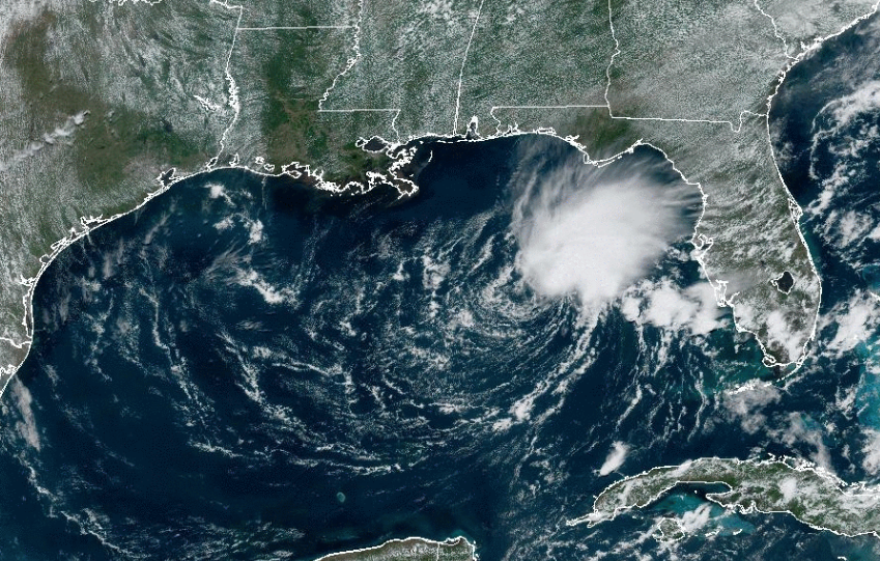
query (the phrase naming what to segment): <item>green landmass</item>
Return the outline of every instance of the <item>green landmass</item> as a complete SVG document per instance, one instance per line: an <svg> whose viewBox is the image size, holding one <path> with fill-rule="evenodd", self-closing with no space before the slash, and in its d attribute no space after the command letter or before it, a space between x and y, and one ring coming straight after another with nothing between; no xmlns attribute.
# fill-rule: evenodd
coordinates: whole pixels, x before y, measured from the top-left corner
<svg viewBox="0 0 880 561"><path fill-rule="evenodd" d="M808 11L793 0L765 0L761 2L652 0L480 1L258 0L146 2L97 0L88 2L4 3L0 9L0 296L0 367L8 378L23 358L31 337L27 306L29 287L58 240L84 232L81 217L108 217L134 208L161 186L156 178L173 167L179 179L211 165L238 165L265 173L308 173L318 187L336 189L352 181L367 185L388 181L408 193L411 186L394 169L408 157L399 147L419 138L464 134L472 122L481 137L539 131L567 138L594 161L612 157L639 142L659 147L706 197L706 210L694 238L707 277L724 292L722 303L733 306L738 329L754 333L769 365L797 366L815 330L820 283L796 224L797 211L777 173L767 127L768 97L801 49L877 10L870 0L831 5L811 0ZM795 279L788 295L771 284L785 270ZM383 150L368 152L360 148L373 137L385 140Z"/></svg>
<svg viewBox="0 0 880 561"><path fill-rule="evenodd" d="M624 512L649 506L678 487L684 485L723 485L727 490L707 494L707 499L727 508L742 512L788 513L809 526L850 536L880 533L880 487L861 484L847 484L826 471L814 466L798 466L793 461L779 460L760 461L712 458L706 458L687 462L678 466L659 467L615 483L603 490L594 502L592 513L570 521L570 525L585 523L593 525L612 519Z"/></svg>
<svg viewBox="0 0 880 561"><path fill-rule="evenodd" d="M475 561L475 546L462 537L439 542L416 537L411 537L400 540L390 540L376 547L346 551L330 554L322 557L317 561Z"/></svg>

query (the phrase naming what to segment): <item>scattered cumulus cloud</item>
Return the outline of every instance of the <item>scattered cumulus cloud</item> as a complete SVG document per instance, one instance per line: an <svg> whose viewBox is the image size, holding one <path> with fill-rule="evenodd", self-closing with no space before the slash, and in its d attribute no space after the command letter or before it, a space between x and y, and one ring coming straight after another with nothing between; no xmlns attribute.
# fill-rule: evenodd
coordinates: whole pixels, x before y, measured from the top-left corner
<svg viewBox="0 0 880 561"><path fill-rule="evenodd" d="M856 346L869 340L875 335L880 327L880 301L869 292L860 291L853 294L849 300L838 304L822 317L822 329L834 329L834 335L825 346L828 351L839 357L853 350Z"/></svg>
<svg viewBox="0 0 880 561"><path fill-rule="evenodd" d="M789 425L780 431L772 431L774 437L778 438L788 446L793 447L796 443L801 442L814 446L815 451L810 458L814 463L831 473L834 473L830 452L824 442L824 434L821 427L810 418L801 413L791 412L788 417Z"/></svg>
<svg viewBox="0 0 880 561"><path fill-rule="evenodd" d="M628 291L622 299L621 310L626 319L641 325L646 323L656 327L674 331L687 330L696 335L705 335L722 326L721 316L722 312L718 305L714 289L708 282L701 282L681 290L670 278L654 283L643 281Z"/></svg>
<svg viewBox="0 0 880 561"><path fill-rule="evenodd" d="M710 503L704 503L695 509L684 513L677 521L681 531L687 534L693 534L700 531L707 526L711 518L712 509Z"/></svg>
<svg viewBox="0 0 880 561"><path fill-rule="evenodd" d="M27 387L15 377L9 388L21 415L21 420L16 423L16 428L27 443L36 450L40 452L41 446L41 440L31 405L32 405L32 397Z"/></svg>
<svg viewBox="0 0 880 561"><path fill-rule="evenodd" d="M608 475L621 467L625 460L629 450L628 446L621 442L618 441L613 443L612 448L603 464L599 470L599 475L604 476Z"/></svg>
<svg viewBox="0 0 880 561"><path fill-rule="evenodd" d="M863 449L864 456L862 462L862 467L868 474L873 475L880 473L880 431L871 429L864 430L865 442Z"/></svg>
<svg viewBox="0 0 880 561"><path fill-rule="evenodd" d="M851 94L832 101L826 108L830 109L838 126L842 127L847 125L856 117L862 114L872 112L880 107L880 81L875 80L866 82L857 90Z"/></svg>
<svg viewBox="0 0 880 561"><path fill-rule="evenodd" d="M771 384L758 382L750 384L741 388L723 393L722 405L729 415L740 420L741 427L749 434L753 434L765 427L767 422L767 417L761 412L766 406L781 401L781 392L779 388Z"/></svg>

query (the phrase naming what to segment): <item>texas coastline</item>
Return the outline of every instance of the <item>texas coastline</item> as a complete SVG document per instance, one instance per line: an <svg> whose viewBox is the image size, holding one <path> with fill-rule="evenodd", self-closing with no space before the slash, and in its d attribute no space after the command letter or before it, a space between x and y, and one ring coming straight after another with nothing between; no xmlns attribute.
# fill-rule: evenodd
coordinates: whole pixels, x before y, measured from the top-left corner
<svg viewBox="0 0 880 561"><path fill-rule="evenodd" d="M172 168L159 175L160 188L147 194L141 203L127 211L116 214L108 218L89 216L80 217L80 230L71 227L71 234L52 244L51 251L40 258L41 268L34 277L20 280L28 289L24 298L22 323L28 336L25 341L6 341L17 349L29 348L18 364L0 365L0 397L4 393L8 384L28 356L33 334L33 316L32 301L35 287L44 272L58 254L71 244L88 235L92 230L137 210L181 181L224 169L241 169L262 177L303 177L314 182L316 188L338 193L345 191L351 183L341 186L337 183L324 180L322 171L312 173L310 165L293 162L283 167L280 173L260 171L257 165L241 164L234 155L227 165L215 166L219 156L206 163L203 169L177 176L177 170ZM585 162L598 166L605 165L619 159L641 145L647 145L661 152L678 172L674 161L658 148L646 142L639 142L606 159L595 161L591 159L585 147L577 138L560 136L552 129L539 128L527 131L511 129L484 138L472 139L462 135L431 135L431 140L480 142L517 135L539 134L552 136L569 144L583 153ZM768 109L791 69L807 57L816 52L828 41L839 36L876 14L880 6L879 1L871 11L855 19L834 33L817 38L789 61L779 74L773 91L767 99ZM423 142L425 137L419 135L394 144L384 141L386 154L398 153L398 158L389 171L393 177L395 170L406 165L413 154L407 154L405 148ZM719 305L730 307L734 312L734 323L737 330L753 334L736 323L735 304L717 290L723 290L723 279L712 279L697 251L696 256L704 272L720 296ZM381 174L372 174L366 187L356 181L353 186L363 193L381 183L393 183L392 179ZM801 211L789 192L792 216L802 244L806 245L799 221ZM807 357L807 346L815 337L819 309L813 321L812 336L794 363L796 371ZM762 341L757 340L765 356L765 364L783 367L791 364L775 364ZM771 148L778 175L779 170L770 138L769 111L766 117L767 140ZM704 197L705 212L705 196L700 185L691 182L682 174L683 181L697 186ZM693 243L699 250L705 243L704 239ZM611 116L615 119L629 119L625 117ZM693 240L699 227L698 220ZM811 257L811 266L816 269ZM819 297L821 302L821 281ZM363 147L365 140L358 144Z"/></svg>
<svg viewBox="0 0 880 561"><path fill-rule="evenodd" d="M698 190L702 200L702 208L690 239L695 250L692 254L715 289L719 307L730 307L734 314L734 324L737 331L752 334L764 355L765 366L786 367L792 363L780 364L770 355L763 342L752 332L736 324L734 295L724 295L725 283L709 276L700 251L709 251L712 243L698 234L707 199L700 184L689 181L667 154L657 147L647 142L638 142L611 157L594 161L576 138L558 136L553 130L541 129L533 131L508 130L489 137L471 138L464 135L435 135L408 139L400 143L392 143L376 138L383 146L382 151L394 159L388 175L371 172L367 186L357 181L349 181L342 184L324 179L322 171L313 172L309 166L295 162L285 166L277 174L239 163L235 157L226 165L215 166L213 160L200 170L189 174L177 175L178 169L172 168L162 173L155 179L161 187L145 196L142 202L130 210L105 218L98 216L80 217L81 231L71 227L71 234L53 244L51 253L42 256L40 272L33 278L19 281L28 288L23 304L25 314L22 322L28 333L30 339L12 344L17 348L29 347L20 364L0 367L0 398L5 391L10 381L29 355L33 334L33 294L40 279L58 255L68 247L86 237L94 230L137 211L181 182L204 178L217 171L244 171L258 178L301 180L316 189L338 196L357 196L366 194L381 186L390 186L397 190L399 198L418 197L418 183L396 175L396 171L409 165L422 149L430 150L430 143L482 143L532 135L548 136L566 143L580 152L586 165L601 167L611 164L634 152L637 148L646 147L662 155L684 182ZM798 369L807 355L805 346L790 373ZM814 337L819 314L813 320L812 332ZM800 227L796 222L801 241L805 243ZM368 142L362 139L358 144L363 148ZM790 203L797 207L792 198Z"/></svg>

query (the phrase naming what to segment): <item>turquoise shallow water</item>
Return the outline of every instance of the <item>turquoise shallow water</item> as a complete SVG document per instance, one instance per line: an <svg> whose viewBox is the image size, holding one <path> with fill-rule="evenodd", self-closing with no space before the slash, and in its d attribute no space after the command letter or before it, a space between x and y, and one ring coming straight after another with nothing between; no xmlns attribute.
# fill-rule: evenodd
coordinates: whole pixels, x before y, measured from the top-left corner
<svg viewBox="0 0 880 561"><path fill-rule="evenodd" d="M331 552L413 535L439 539L461 534L477 542L480 559L798 559L877 559L880 553L874 537L849 539L811 530L784 515L735 515L708 504L699 490L682 489L646 509L594 527L566 527L565 521L590 511L595 494L622 476L702 456L795 456L824 464L847 481L877 481L868 429L878 428L878 383L872 371L877 334L871 272L880 254L870 232L877 223L878 143L870 134L880 115L870 104L843 124L828 103L845 104L875 76L875 22L869 21L799 66L786 81L771 115L776 143L787 148L782 173L806 212L804 227L825 283L822 324L814 355L794 379L737 393L730 390L753 378L771 379L752 340L734 333L727 313L715 317L717 329L697 335L686 327L634 319L626 299L644 303L654 294L687 294L702 281L682 235L643 273L647 280L586 322L577 298L536 294L517 266L522 248L511 226L522 169L548 174L579 159L572 147L550 138L528 136L478 143L428 144L417 198L401 202L391 190L355 197L331 197L290 181L267 179L236 170L221 170L184 181L134 213L100 229L62 253L40 281L35 297L36 331L33 351L2 401L4 419L0 441L0 528L7 538L0 547L0 559L310 559ZM677 187L675 175L651 150L641 149L614 165L617 175L648 169L657 186ZM650 537L660 517L699 519L707 520L675 544ZM821 209L816 203L840 166L853 171ZM676 220L691 225L699 208L684 197ZM617 469L601 470L620 444L627 451ZM836 72L859 65L860 82L846 81ZM861 236L851 236L853 221L866 224ZM524 163L523 150L544 155ZM860 152L842 150L858 139Z"/></svg>

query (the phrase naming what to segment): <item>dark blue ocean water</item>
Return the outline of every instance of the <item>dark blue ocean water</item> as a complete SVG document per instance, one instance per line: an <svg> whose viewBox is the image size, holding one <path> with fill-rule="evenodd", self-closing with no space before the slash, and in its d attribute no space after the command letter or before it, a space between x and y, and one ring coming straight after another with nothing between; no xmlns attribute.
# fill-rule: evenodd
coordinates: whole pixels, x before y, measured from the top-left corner
<svg viewBox="0 0 880 561"><path fill-rule="evenodd" d="M711 333L631 319L623 297L587 319L576 296L553 298L537 294L517 266L520 248L511 226L520 176L580 164L573 148L550 137L526 136L482 142L432 143L423 147L418 196L402 201L391 188L359 196L333 196L287 179L264 178L239 170L219 170L183 181L133 213L98 229L60 254L36 287L34 348L2 400L4 420L0 442L0 559L304 559L411 535L439 539L461 534L476 542L482 561L533 559L878 559L880 548L875 537L845 538L807 528L786 515L737 515L712 506L710 523L675 544L651 537L657 519L707 507L700 493L682 489L649 508L594 527L567 527L564 521L590 511L594 495L623 475L703 456L760 457L775 454L804 458L825 466L847 481L879 481L872 455L880 445L880 385L875 354L878 241L869 235L878 222L879 107L863 101L877 77L877 21L870 21L829 44L790 74L772 110L773 133L784 177L806 212L803 227L825 283L821 329L813 356L793 379L778 383L760 364L760 353L750 338L735 334L728 314L721 313ZM703 282L683 236L650 268L632 299L668 287L681 294ZM620 173L645 168L663 189L681 185L658 153L642 148L614 164ZM629 450L617 471L598 472L617 442ZM679 218L690 225L699 209L687 202ZM764 382L735 392L750 380Z"/></svg>

